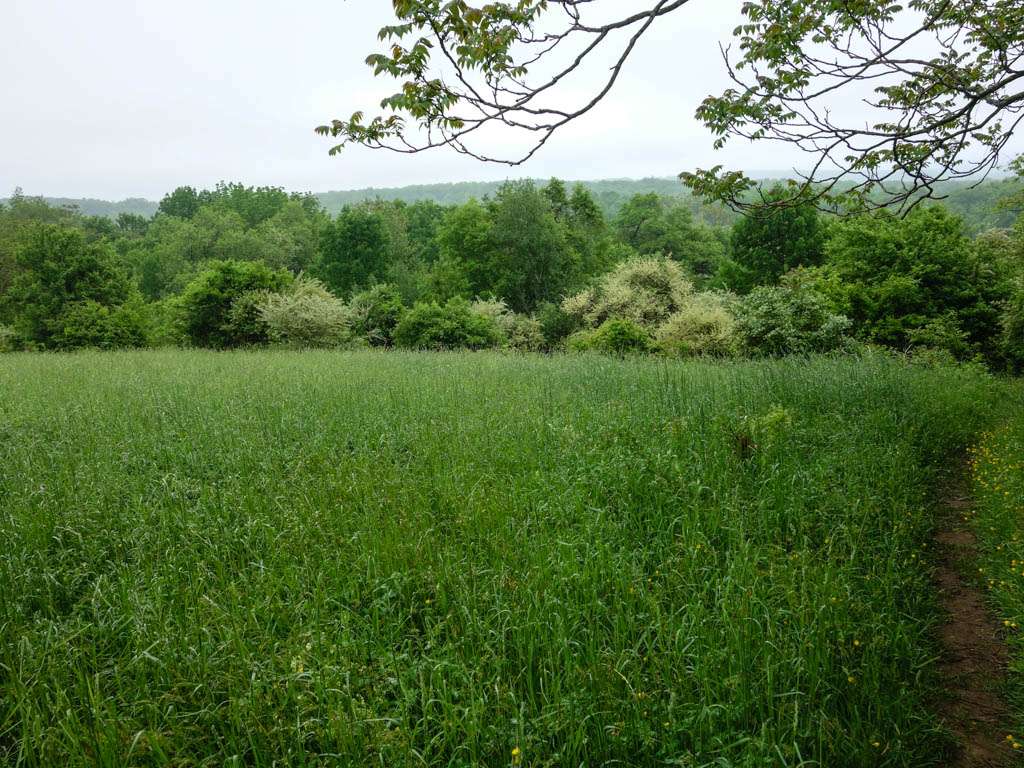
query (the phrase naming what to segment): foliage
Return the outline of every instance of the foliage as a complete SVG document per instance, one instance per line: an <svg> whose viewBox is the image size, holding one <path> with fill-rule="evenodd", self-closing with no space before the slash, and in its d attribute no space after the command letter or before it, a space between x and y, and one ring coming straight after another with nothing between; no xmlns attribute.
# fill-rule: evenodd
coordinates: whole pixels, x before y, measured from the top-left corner
<svg viewBox="0 0 1024 768"><path fill-rule="evenodd" d="M781 205L790 195L779 186L766 194L764 202L734 224L730 238L730 254L735 266L724 278L726 284L731 290L746 293L756 286L776 284L784 274L797 267L818 265L822 261L825 242L825 230L816 208L810 203Z"/></svg>
<svg viewBox="0 0 1024 768"><path fill-rule="evenodd" d="M605 275L591 288L565 299L562 304L563 311L580 323L595 328L611 318L626 319L646 328L653 328L679 310L687 301L694 289L678 263L664 258L636 257L618 265L609 273Z"/></svg>
<svg viewBox="0 0 1024 768"><path fill-rule="evenodd" d="M267 331L261 320L258 307L261 300L260 292L282 290L293 281L286 271L275 271L261 263L237 261L216 261L208 264L204 269L186 288L180 301L184 334L192 343L199 347L226 348L262 343L268 340Z"/></svg>
<svg viewBox="0 0 1024 768"><path fill-rule="evenodd" d="M11 352L16 350L20 344L16 333L13 328L4 325L0 325L0 353Z"/></svg>
<svg viewBox="0 0 1024 768"><path fill-rule="evenodd" d="M732 301L727 295L711 293L700 293L689 297L685 304L656 328L655 335L658 350L678 357L699 356L727 357L737 353L739 345Z"/></svg>
<svg viewBox="0 0 1024 768"><path fill-rule="evenodd" d="M1005 305L1001 319L1002 330L1001 339L1001 350L1005 358L1017 372L1024 370L1024 277L1022 277Z"/></svg>
<svg viewBox="0 0 1024 768"><path fill-rule="evenodd" d="M404 348L428 350L469 349L474 350L498 346L501 342L501 332L493 320L472 311L469 303L463 299L451 299L443 305L433 302L416 304L404 314L393 332L396 345Z"/></svg>
<svg viewBox="0 0 1024 768"><path fill-rule="evenodd" d="M545 348L546 342L541 323L533 317L513 312L503 300L478 300L471 303L471 310L494 323L502 335L502 346L508 349L525 352L538 352Z"/></svg>
<svg viewBox="0 0 1024 768"><path fill-rule="evenodd" d="M331 293L317 280L301 275L282 291L262 294L257 304L258 317L265 324L270 341L289 346L302 348L339 347L351 339L351 313L348 307Z"/></svg>
<svg viewBox="0 0 1024 768"><path fill-rule="evenodd" d="M552 350L560 348L565 339L578 329L579 323L576 318L564 311L560 303L550 302L544 302L538 309L536 316L544 338L545 349Z"/></svg>
<svg viewBox="0 0 1024 768"><path fill-rule="evenodd" d="M910 347L922 334L957 339L956 348L963 346L972 353L993 348L992 340L998 336L999 304L1004 298L1005 279L1000 277L998 265L984 263L985 252L973 250L960 220L939 207L919 208L903 219L884 212L872 216L852 218L837 223L826 247L827 258L822 289L840 312L852 319L858 338L899 349Z"/></svg>
<svg viewBox="0 0 1024 768"><path fill-rule="evenodd" d="M68 349L94 338L106 338L110 343L104 346L122 346L138 337L130 328L134 311L117 312L118 308L134 299L135 293L128 279L119 269L113 251L104 243L87 243L81 232L49 224L33 225L17 255L18 270L5 297L14 307L14 327L25 342L44 348Z"/></svg>
<svg viewBox="0 0 1024 768"><path fill-rule="evenodd" d="M324 282L331 290L340 295L345 295L356 289L369 286L377 279L383 277L386 269L385 254L388 244L388 235L381 218L372 211L364 207L345 208L334 221L325 225L322 232L319 259L312 273Z"/></svg>
<svg viewBox="0 0 1024 768"><path fill-rule="evenodd" d="M845 316L834 313L825 297L806 285L758 286L741 300L737 308L736 330L744 349L751 354L773 356L830 352L842 348L851 324Z"/></svg>
<svg viewBox="0 0 1024 768"><path fill-rule="evenodd" d="M141 347L146 345L146 323L144 305L136 299L114 307L89 300L72 303L58 316L51 344L60 349L74 349L87 348L110 349Z"/></svg>
<svg viewBox="0 0 1024 768"><path fill-rule="evenodd" d="M556 218L547 199L530 181L505 184L498 192L491 206L490 255L488 274L494 295L505 297L511 308L518 312L532 312L542 302L556 299L572 286L579 273L578 256L569 245L566 228Z"/></svg>
<svg viewBox="0 0 1024 768"><path fill-rule="evenodd" d="M716 273L725 256L726 250L723 238L716 237L716 233L708 228L695 223L690 209L682 203L651 193L634 196L621 207L615 221L617 231L621 240L641 254L667 256L684 264L692 275L699 278L708 278Z"/></svg>
<svg viewBox="0 0 1024 768"><path fill-rule="evenodd" d="M355 295L350 302L353 330L356 335L366 339L371 346L392 346L394 339L394 332L405 311L401 296L395 286L380 284Z"/></svg>
<svg viewBox="0 0 1024 768"><path fill-rule="evenodd" d="M596 329L580 331L569 338L568 347L576 351L594 351L611 354L621 355L651 351L654 342L649 331L633 320L621 317L613 317L603 321Z"/></svg>

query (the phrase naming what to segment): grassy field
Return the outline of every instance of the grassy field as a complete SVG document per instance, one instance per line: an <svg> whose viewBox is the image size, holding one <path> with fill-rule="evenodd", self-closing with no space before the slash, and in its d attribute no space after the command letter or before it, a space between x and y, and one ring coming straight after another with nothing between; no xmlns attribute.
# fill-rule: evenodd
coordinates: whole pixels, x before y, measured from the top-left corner
<svg viewBox="0 0 1024 768"><path fill-rule="evenodd" d="M715 364L462 354L176 352L0 356L0 764L34 766L583 766L919 766L939 763L948 743L933 713L936 608L927 569L933 481L1003 408L1010 386L971 372L919 368L887 359Z"/></svg>

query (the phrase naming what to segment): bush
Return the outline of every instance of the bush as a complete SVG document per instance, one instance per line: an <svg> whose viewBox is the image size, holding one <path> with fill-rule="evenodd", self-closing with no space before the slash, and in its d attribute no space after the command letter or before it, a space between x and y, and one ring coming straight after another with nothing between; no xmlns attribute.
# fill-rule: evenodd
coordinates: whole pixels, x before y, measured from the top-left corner
<svg viewBox="0 0 1024 768"><path fill-rule="evenodd" d="M64 349L92 348L111 349L141 347L146 345L146 329L145 308L140 301L132 301L116 307L112 307L91 300L74 303L68 306L58 319L52 342L57 348Z"/></svg>
<svg viewBox="0 0 1024 768"><path fill-rule="evenodd" d="M833 313L828 301L820 294L804 286L758 286L738 304L736 329L741 342L746 351L752 354L774 356L817 353L836 350L845 343L851 323L846 317Z"/></svg>
<svg viewBox="0 0 1024 768"><path fill-rule="evenodd" d="M257 311L271 341L297 347L337 347L352 340L350 310L317 280L301 276L284 292L263 294L257 305Z"/></svg>
<svg viewBox="0 0 1024 768"><path fill-rule="evenodd" d="M739 345L734 314L727 295L704 293L695 295L680 309L659 326L655 334L658 348L663 352L676 356L708 355L721 357L736 354Z"/></svg>
<svg viewBox="0 0 1024 768"><path fill-rule="evenodd" d="M683 307L694 289L678 263L665 258L639 257L624 262L603 277L597 285L563 301L562 310L583 325L597 328L610 319L624 319L642 327L652 329Z"/></svg>
<svg viewBox="0 0 1024 768"><path fill-rule="evenodd" d="M513 312L504 301L499 299L483 300L478 299L471 306L471 311L493 322L498 328L503 338L503 346L508 349L526 352L537 352L545 348L546 343L540 322L533 317Z"/></svg>
<svg viewBox="0 0 1024 768"><path fill-rule="evenodd" d="M414 349L480 349L499 346L502 340L501 333L494 321L472 311L468 302L463 299L453 299L442 305L435 302L417 304L405 314L395 328L394 339L398 346Z"/></svg>
<svg viewBox="0 0 1024 768"><path fill-rule="evenodd" d="M216 261L210 263L186 288L180 300L184 333L192 343L202 347L227 348L262 343L268 340L267 330L259 315L258 306L263 297L258 292L280 291L292 282L291 274L282 270L276 271L259 262L227 261Z"/></svg>
<svg viewBox="0 0 1024 768"><path fill-rule="evenodd" d="M19 346L16 332L8 326L0 325L0 353L11 352L15 351Z"/></svg>
<svg viewBox="0 0 1024 768"><path fill-rule="evenodd" d="M1001 319L1002 332L1000 341L1001 351L1013 370L1021 371L1024 367L1024 278L1018 283L1003 311Z"/></svg>
<svg viewBox="0 0 1024 768"><path fill-rule="evenodd" d="M371 346L391 346L394 342L394 331L406 310L400 293L397 287L389 284L380 284L355 295L350 302L352 329L356 335L364 337Z"/></svg>
<svg viewBox="0 0 1024 768"><path fill-rule="evenodd" d="M69 349L81 344L92 346L102 343L122 343L133 336L130 318L136 310L119 311L121 306L137 300L137 293L119 266L115 252L107 243L88 243L82 232L53 225L32 227L17 255L17 271L5 295L18 334L27 345L37 348Z"/></svg>
<svg viewBox="0 0 1024 768"><path fill-rule="evenodd" d="M632 320L620 318L613 318L606 321L594 330L580 332L569 338L569 348L578 351L593 351L621 355L651 351L653 341L648 331Z"/></svg>
<svg viewBox="0 0 1024 768"><path fill-rule="evenodd" d="M536 316L544 338L545 349L552 350L561 347L566 339L577 329L579 324L576 318L565 312L560 305L552 302L545 302L538 309Z"/></svg>

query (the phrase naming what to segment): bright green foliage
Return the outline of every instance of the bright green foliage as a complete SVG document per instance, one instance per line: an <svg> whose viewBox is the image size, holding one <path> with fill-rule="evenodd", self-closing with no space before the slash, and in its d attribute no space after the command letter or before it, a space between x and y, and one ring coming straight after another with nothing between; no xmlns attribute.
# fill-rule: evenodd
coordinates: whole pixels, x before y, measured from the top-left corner
<svg viewBox="0 0 1024 768"><path fill-rule="evenodd" d="M595 351L610 354L621 355L651 351L653 344L653 340L648 330L631 319L619 317L612 317L601 323L597 328L578 332L571 337L568 342L569 348L578 351Z"/></svg>
<svg viewBox="0 0 1024 768"><path fill-rule="evenodd" d="M15 330L26 343L42 348L66 349L81 346L130 346L141 342L142 330L132 325L138 314L134 309L121 312L116 310L135 298L136 294L126 275L119 268L111 248L106 243L87 243L81 232L52 225L33 225L17 255L17 272L5 297L13 308Z"/></svg>
<svg viewBox="0 0 1024 768"><path fill-rule="evenodd" d="M259 319L265 324L270 342L297 348L328 348L341 346L351 340L351 313L344 303L328 291L316 280L301 275L282 291L261 294L257 304Z"/></svg>
<svg viewBox="0 0 1024 768"><path fill-rule="evenodd" d="M516 748L523 766L813 765L906 768L944 764L948 744L933 709L937 694L934 628L939 619L930 572L934 480L955 453L1021 394L989 378L956 369L926 370L883 358L721 364L536 356L176 351L9 357L0 362L0 541L0 763L37 768L166 764L197 765L509 766ZM1007 505L1005 522L1020 526L1019 508Z"/></svg>
<svg viewBox="0 0 1024 768"><path fill-rule="evenodd" d="M904 219L885 213L838 222L826 248L828 260L823 288L840 312L852 319L857 337L903 350L922 337L957 339L955 352L990 350L999 332L999 308L1004 283L990 265L980 260L984 253L973 250L960 220L939 207L918 208Z"/></svg>
<svg viewBox="0 0 1024 768"><path fill-rule="evenodd" d="M141 301L137 298L115 307L90 300L72 303L59 317L51 345L61 349L93 348L106 349L133 348L147 345L147 322L145 308Z"/></svg>
<svg viewBox="0 0 1024 768"><path fill-rule="evenodd" d="M812 288L800 284L776 286L759 286L742 299L737 308L736 331L743 349L753 355L777 356L831 352L839 349L846 343L851 324L848 318L835 313L827 299Z"/></svg>
<svg viewBox="0 0 1024 768"><path fill-rule="evenodd" d="M381 217L367 207L351 207L343 210L336 219L323 227L319 260L312 272L338 295L345 295L358 288L366 287L385 275L386 265L385 253L388 247L388 235Z"/></svg>
<svg viewBox="0 0 1024 768"><path fill-rule="evenodd" d="M159 205L158 213L180 219L191 219L198 211L202 203L198 192L192 186L182 186L164 196Z"/></svg>
<svg viewBox="0 0 1024 768"><path fill-rule="evenodd" d="M727 295L711 293L701 293L691 296L684 305L657 327L655 337L659 351L674 356L683 357L698 356L728 357L736 354L740 347L734 314L734 299Z"/></svg>
<svg viewBox="0 0 1024 768"><path fill-rule="evenodd" d="M756 286L776 284L782 276L794 268L819 265L823 259L826 236L825 229L816 208L810 204L777 206L790 194L778 187L767 194L765 203L737 221L733 226L730 239L731 263L725 270L721 280L732 290L745 293Z"/></svg>
<svg viewBox="0 0 1024 768"><path fill-rule="evenodd" d="M394 332L405 311L401 296L395 287L387 284L379 284L354 296L350 303L353 330L355 334L365 339L372 346L391 346L394 341Z"/></svg>
<svg viewBox="0 0 1024 768"><path fill-rule="evenodd" d="M491 232L493 224L491 213L488 208L474 200L449 210L445 216L437 232L439 256L432 270L430 280L433 294L443 300L458 296L473 296L485 293L490 289L491 277L488 270L491 260Z"/></svg>
<svg viewBox="0 0 1024 768"><path fill-rule="evenodd" d="M425 350L481 349L499 346L502 340L501 332L493 320L472 311L469 303L462 299L452 299L443 305L434 302L418 303L405 313L394 330L394 342L400 347Z"/></svg>
<svg viewBox="0 0 1024 768"><path fill-rule="evenodd" d="M286 271L274 271L262 263L233 261L217 261L209 264L186 288L180 299L183 330L190 342L199 347L226 348L263 343L268 340L267 330L259 315L260 293L279 291L288 286L293 279Z"/></svg>

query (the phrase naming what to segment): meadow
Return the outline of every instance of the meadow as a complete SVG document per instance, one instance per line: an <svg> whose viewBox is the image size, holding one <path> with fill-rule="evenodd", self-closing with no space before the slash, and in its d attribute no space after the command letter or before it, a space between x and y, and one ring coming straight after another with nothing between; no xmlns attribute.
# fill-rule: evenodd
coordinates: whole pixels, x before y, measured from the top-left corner
<svg viewBox="0 0 1024 768"><path fill-rule="evenodd" d="M952 745L934 710L937 606L928 566L935 485L1022 392L1013 385L968 368L916 366L887 355L710 363L578 356L389 352L209 352L179 350L0 356L0 764L24 766L807 766L919 766L941 764Z"/></svg>

